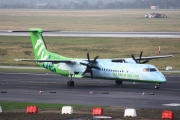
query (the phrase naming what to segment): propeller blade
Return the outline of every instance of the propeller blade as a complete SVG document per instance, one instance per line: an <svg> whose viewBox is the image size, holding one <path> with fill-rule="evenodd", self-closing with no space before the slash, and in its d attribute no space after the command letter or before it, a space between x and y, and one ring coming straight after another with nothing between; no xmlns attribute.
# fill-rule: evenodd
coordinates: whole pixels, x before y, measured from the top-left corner
<svg viewBox="0 0 180 120"><path fill-rule="evenodd" d="M87 54L88 62L90 62L89 51Z"/></svg>
<svg viewBox="0 0 180 120"><path fill-rule="evenodd" d="M92 68L99 70L100 70L100 68L96 66L92 66Z"/></svg>
<svg viewBox="0 0 180 120"><path fill-rule="evenodd" d="M95 63L97 58L100 56L97 56L95 57L93 62Z"/></svg>
<svg viewBox="0 0 180 120"><path fill-rule="evenodd" d="M88 70L87 68L83 73L82 75L85 75Z"/></svg>
<svg viewBox="0 0 180 120"><path fill-rule="evenodd" d="M80 64L86 66L86 68L82 75L85 75L86 73L90 73L91 79L93 79L93 73L92 68L100 70L100 68L96 66L92 65L95 63L96 63L96 61L99 56L96 56L93 61L90 61L90 56L88 51L87 55L88 63L84 63L80 62Z"/></svg>
<svg viewBox="0 0 180 120"><path fill-rule="evenodd" d="M93 73L91 67L90 69L91 79L93 79Z"/></svg>
<svg viewBox="0 0 180 120"><path fill-rule="evenodd" d="M82 65L88 66L86 65L88 64L80 62L81 66Z"/></svg>
<svg viewBox="0 0 180 120"><path fill-rule="evenodd" d="M133 60L137 63L138 63L133 54L132 56Z"/></svg>
<svg viewBox="0 0 180 120"><path fill-rule="evenodd" d="M141 60L141 56L142 58L143 51L141 51L139 61L140 64L141 62L140 63Z"/></svg>
<svg viewBox="0 0 180 120"><path fill-rule="evenodd" d="M148 60L144 60L146 61L141 62L142 58L141 60L143 53L143 51L141 51L140 55L138 60L137 61L132 53L132 57L133 59L136 63L140 64L144 64L150 61Z"/></svg>

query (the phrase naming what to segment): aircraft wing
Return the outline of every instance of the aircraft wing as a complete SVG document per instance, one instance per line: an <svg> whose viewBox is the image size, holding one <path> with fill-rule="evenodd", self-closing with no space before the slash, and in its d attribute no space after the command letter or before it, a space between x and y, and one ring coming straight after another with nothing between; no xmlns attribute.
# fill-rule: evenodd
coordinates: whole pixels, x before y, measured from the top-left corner
<svg viewBox="0 0 180 120"><path fill-rule="evenodd" d="M141 57L141 60L149 60L153 59L166 58L173 57L173 55L166 55L162 56L153 56L145 57ZM140 59L136 57L135 59L138 60Z"/></svg>
<svg viewBox="0 0 180 120"><path fill-rule="evenodd" d="M55 60L47 60L43 59L45 60L41 59L37 60L38 59L13 59L16 61L20 61L33 62L52 62L53 64L62 63L74 63L78 61L79 61L83 62L83 60L86 64L88 60L86 59L82 59L68 60L57 60L59 59ZM94 61L92 60L91 60L89 61Z"/></svg>
<svg viewBox="0 0 180 120"><path fill-rule="evenodd" d="M164 56L149 56L149 57L141 57L141 60L147 60L147 61L152 59L169 58L169 57L173 57L173 55L164 55ZM115 59L112 59L112 62L125 62L125 63L127 62L127 63L129 63L129 59L130 61L132 60L134 61L133 58L115 58ZM134 59L139 60L140 59L139 57L137 57ZM132 59L130 60L130 59Z"/></svg>
<svg viewBox="0 0 180 120"><path fill-rule="evenodd" d="M16 61L21 61L34 62L47 62L58 63L62 62L67 63L71 63L76 61L70 60L43 60L29 59L13 59Z"/></svg>
<svg viewBox="0 0 180 120"><path fill-rule="evenodd" d="M30 59L15 59L15 61L20 61L35 62L50 62L54 63L54 64L63 62L64 63L72 63L77 62L75 61L79 59L74 60L44 60ZM153 59L166 58L173 57L173 55L166 55L162 56L153 56L145 57L141 57L141 60L149 60ZM111 59L113 63L114 62L121 62L128 63L133 61L131 60L135 61L131 58L114 58L116 59ZM89 60L85 59L80 59L82 61L86 61L86 62ZM139 60L139 58L137 57L134 59ZM90 61L92 61L91 58Z"/></svg>

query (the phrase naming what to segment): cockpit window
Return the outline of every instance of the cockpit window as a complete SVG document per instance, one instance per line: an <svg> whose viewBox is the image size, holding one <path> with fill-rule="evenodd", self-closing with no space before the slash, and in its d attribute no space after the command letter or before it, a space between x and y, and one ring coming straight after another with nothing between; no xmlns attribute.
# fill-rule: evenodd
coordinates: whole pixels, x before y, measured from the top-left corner
<svg viewBox="0 0 180 120"><path fill-rule="evenodd" d="M150 70L150 72L153 72L158 71L154 68L149 68Z"/></svg>
<svg viewBox="0 0 180 120"><path fill-rule="evenodd" d="M154 68L145 68L144 67L143 72L155 72L158 71Z"/></svg>

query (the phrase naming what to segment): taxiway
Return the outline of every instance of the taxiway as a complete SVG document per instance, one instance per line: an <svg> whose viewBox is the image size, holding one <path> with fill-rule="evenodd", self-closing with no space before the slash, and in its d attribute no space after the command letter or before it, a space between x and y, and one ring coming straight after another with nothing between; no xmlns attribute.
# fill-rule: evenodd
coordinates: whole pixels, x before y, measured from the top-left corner
<svg viewBox="0 0 180 120"><path fill-rule="evenodd" d="M180 32L93 32L77 31L56 31L52 32L45 32L44 31L43 36L54 36L71 37L126 37L131 38L138 37L140 38L144 37L149 38L180 38ZM13 32L10 30L0 30L0 36L30 36L29 33L30 32Z"/></svg>
<svg viewBox="0 0 180 120"><path fill-rule="evenodd" d="M180 80L180 75L166 75L167 83L161 85L161 89L154 89L154 84L142 83L138 83L134 84L130 82L125 82L120 86L115 85L115 81L103 80L79 79L74 79L75 83L75 87L69 87L65 84L69 79L69 78L54 74L40 73L42 74L32 73L16 73L6 72L0 71L0 101L10 101L33 102L51 103L70 104L78 104L100 106L113 106L128 108L142 108L165 109L175 109L180 110L180 98L179 94L180 90L179 86ZM144 91L147 95L142 95ZM39 93L39 91L43 91L43 93ZM153 93L154 95L150 94Z"/></svg>

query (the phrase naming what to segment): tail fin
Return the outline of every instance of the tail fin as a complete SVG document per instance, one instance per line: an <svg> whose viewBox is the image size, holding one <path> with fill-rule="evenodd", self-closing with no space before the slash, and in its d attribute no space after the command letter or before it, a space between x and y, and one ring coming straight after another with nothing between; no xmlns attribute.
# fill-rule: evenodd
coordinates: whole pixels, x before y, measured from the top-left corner
<svg viewBox="0 0 180 120"><path fill-rule="evenodd" d="M49 55L48 54L47 48L45 43L43 39L42 32L43 34L43 30L42 29L34 28L29 28L29 30L30 34L33 47L33 48L35 59L47 59Z"/></svg>

